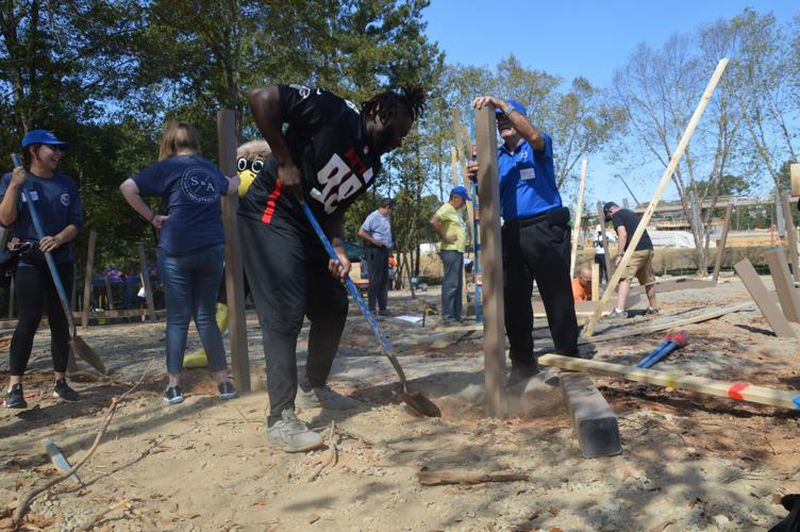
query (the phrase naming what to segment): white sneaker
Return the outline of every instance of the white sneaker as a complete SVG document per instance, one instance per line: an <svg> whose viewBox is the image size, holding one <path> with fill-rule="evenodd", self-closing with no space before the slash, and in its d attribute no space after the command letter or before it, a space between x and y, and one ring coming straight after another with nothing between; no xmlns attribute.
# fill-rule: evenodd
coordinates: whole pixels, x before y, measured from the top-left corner
<svg viewBox="0 0 800 532"><path fill-rule="evenodd" d="M328 384L305 391L301 386L298 386L297 394L295 400L295 406L302 409L319 408L325 408L333 410L347 410L357 408L363 404L354 399L339 394L331 389Z"/></svg>
<svg viewBox="0 0 800 532"><path fill-rule="evenodd" d="M295 414L291 409L284 409L281 415L281 419L268 428L266 436L268 441L280 447L287 452L299 452L311 450L319 447L323 445L323 440L321 436L307 427Z"/></svg>

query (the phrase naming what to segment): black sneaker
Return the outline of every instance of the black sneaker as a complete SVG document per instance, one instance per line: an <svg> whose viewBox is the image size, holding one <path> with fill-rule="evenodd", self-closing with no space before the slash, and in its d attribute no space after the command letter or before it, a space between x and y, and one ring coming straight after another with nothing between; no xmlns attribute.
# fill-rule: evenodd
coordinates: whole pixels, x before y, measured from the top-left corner
<svg viewBox="0 0 800 532"><path fill-rule="evenodd" d="M27 408L27 404L24 398L22 384L13 384L11 389L7 393L5 397L4 404L5 407L10 408L22 409Z"/></svg>
<svg viewBox="0 0 800 532"><path fill-rule="evenodd" d="M163 403L167 405L172 405L180 403L184 401L184 396L179 386L170 386L166 388L164 395Z"/></svg>
<svg viewBox="0 0 800 532"><path fill-rule="evenodd" d="M230 380L226 380L218 384L219 396L220 398L225 400L234 398L238 396L238 393L232 382Z"/></svg>
<svg viewBox="0 0 800 532"><path fill-rule="evenodd" d="M55 383L53 395L54 398L58 398L64 401L71 402L75 402L79 400L79 394L68 385L65 379L57 379Z"/></svg>
<svg viewBox="0 0 800 532"><path fill-rule="evenodd" d="M659 313L661 311L657 308L649 307L645 310L644 314L647 315L654 315Z"/></svg>
<svg viewBox="0 0 800 532"><path fill-rule="evenodd" d="M388 317L392 316L391 312L387 309L382 309L384 310L379 310L378 315L382 317Z"/></svg>
<svg viewBox="0 0 800 532"><path fill-rule="evenodd" d="M538 361L534 359L533 361L526 363L512 361L512 365L508 380L508 384L514 384L530 378L538 374L539 370Z"/></svg>

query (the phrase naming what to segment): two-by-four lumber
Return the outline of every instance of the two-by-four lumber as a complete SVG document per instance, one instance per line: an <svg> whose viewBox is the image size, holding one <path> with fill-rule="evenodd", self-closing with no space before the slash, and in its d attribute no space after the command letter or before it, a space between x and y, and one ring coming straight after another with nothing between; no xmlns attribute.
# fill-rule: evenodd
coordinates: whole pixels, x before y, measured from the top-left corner
<svg viewBox="0 0 800 532"><path fill-rule="evenodd" d="M571 417L574 430L578 440L581 453L584 458L616 455L622 452L621 441L617 417L603 396L589 378L585 375L577 373L560 375L560 387Z"/></svg>
<svg viewBox="0 0 800 532"><path fill-rule="evenodd" d="M138 243L138 250L139 253L142 284L145 290L145 296L148 308L150 319L150 321L155 322L157 321L157 316L154 302L152 289L146 258L145 251L143 243Z"/></svg>
<svg viewBox="0 0 800 532"><path fill-rule="evenodd" d="M747 258L734 265L734 269L742 280L746 288L769 324L777 336L782 337L796 338L797 336L794 330L786 318L773 300L751 263Z"/></svg>
<svg viewBox="0 0 800 532"><path fill-rule="evenodd" d="M481 204L480 240L481 244L480 262L482 273L482 290L484 341L485 385L485 406L487 415L498 417L504 415L505 365L504 308L503 303L503 276L501 246L500 211L500 198L497 155L495 110L490 105L476 111L477 156L479 167L477 179Z"/></svg>
<svg viewBox="0 0 800 532"><path fill-rule="evenodd" d="M712 279L715 284L717 283L725 255L727 238L730 226L732 213L732 205L730 204L726 207L724 223L720 240L717 246L717 255L713 272Z"/></svg>
<svg viewBox="0 0 800 532"><path fill-rule="evenodd" d="M777 248L765 252L764 256L767 262L784 316L791 322L800 323L800 295L794 286L794 281L788 267L783 249Z"/></svg>
<svg viewBox="0 0 800 532"><path fill-rule="evenodd" d="M246 325L243 268L237 222L237 214L239 198L237 193L225 195L222 199L222 215L226 242L225 249L225 273L226 293L229 316L229 332L232 376L238 389L243 392L251 391L249 360ZM218 111L217 120L219 167L226 176L233 176L237 171L236 159L237 139L236 115L234 111L226 109Z"/></svg>
<svg viewBox="0 0 800 532"><path fill-rule="evenodd" d="M92 281L97 234L95 230L91 230L89 234L88 246L84 282L83 307L81 317L81 324L83 329L88 329L89 325L89 314L91 305Z"/></svg>
<svg viewBox="0 0 800 532"><path fill-rule="evenodd" d="M656 190L647 208L643 214L636 229L631 237L624 254L618 266L604 292L602 301L606 302L612 298L628 263L631 259L638 244L679 162L722 75L728 63L728 58L723 58L718 64L712 77L702 96L678 145L675 150ZM601 316L603 305L600 304L584 329L583 336L590 337L593 333L596 325Z"/></svg>
<svg viewBox="0 0 800 532"><path fill-rule="evenodd" d="M788 251L788 260L792 267L792 273L794 281L800 281L800 258L798 258L797 239L796 227L792 213L792 207L790 201L790 195L787 193L782 196L782 208L784 215L784 219L786 231L786 240Z"/></svg>
<svg viewBox="0 0 800 532"><path fill-rule="evenodd" d="M593 262L591 268L592 275L591 296L591 301L598 301L600 296L600 266L597 262Z"/></svg>
<svg viewBox="0 0 800 532"><path fill-rule="evenodd" d="M585 157L582 162L581 179L579 187L578 197L575 218L572 230L572 242L570 262L570 276L575 276L575 266L578 246L581 228L581 222L583 207L584 193L586 182L588 161Z"/></svg>
<svg viewBox="0 0 800 532"><path fill-rule="evenodd" d="M704 394L794 410L800 410L800 393L757 386L742 382L733 383L688 375L676 372L667 372L593 360L589 360L553 354L540 355L538 359L541 365L576 371L621 378L636 382L664 386L670 388L687 390Z"/></svg>

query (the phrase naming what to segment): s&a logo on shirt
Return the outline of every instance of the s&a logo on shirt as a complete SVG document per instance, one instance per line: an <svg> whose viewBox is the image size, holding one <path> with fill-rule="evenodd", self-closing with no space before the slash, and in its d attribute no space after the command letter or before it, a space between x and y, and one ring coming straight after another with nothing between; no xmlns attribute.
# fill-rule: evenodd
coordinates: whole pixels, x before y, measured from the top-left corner
<svg viewBox="0 0 800 532"><path fill-rule="evenodd" d="M69 206L70 202L70 196L68 193L64 193L60 195L60 201L63 206Z"/></svg>
<svg viewBox="0 0 800 532"><path fill-rule="evenodd" d="M218 192L214 186L214 176L211 171L199 166L194 166L185 170L181 179L181 187L184 194L190 198L193 202L207 204L216 200L218 196Z"/></svg>

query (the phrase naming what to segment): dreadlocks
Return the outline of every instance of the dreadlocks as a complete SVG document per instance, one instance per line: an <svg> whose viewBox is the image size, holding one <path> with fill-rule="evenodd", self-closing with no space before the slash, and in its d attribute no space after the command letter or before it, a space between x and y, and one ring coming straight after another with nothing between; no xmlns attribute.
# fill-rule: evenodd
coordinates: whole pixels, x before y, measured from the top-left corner
<svg viewBox="0 0 800 532"><path fill-rule="evenodd" d="M424 89L420 86L415 84L406 84L401 86L394 90L390 90L377 94L370 99L362 103L362 111L368 118L372 118L377 115L383 123L388 122L395 114L399 103L405 105L413 122L423 113L425 104L426 96Z"/></svg>

